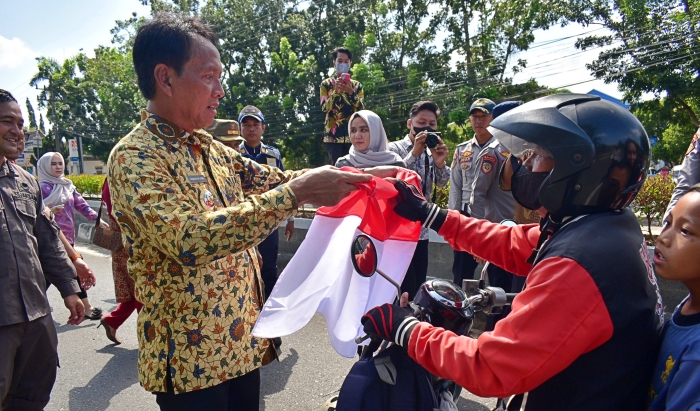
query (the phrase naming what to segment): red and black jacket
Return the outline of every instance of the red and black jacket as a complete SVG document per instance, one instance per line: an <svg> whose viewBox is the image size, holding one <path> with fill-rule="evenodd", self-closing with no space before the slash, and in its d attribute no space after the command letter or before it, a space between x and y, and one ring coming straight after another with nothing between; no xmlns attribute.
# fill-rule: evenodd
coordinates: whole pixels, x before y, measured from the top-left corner
<svg viewBox="0 0 700 411"><path fill-rule="evenodd" d="M508 227L462 216L456 211L444 212L438 220L440 234L456 249L469 252L516 274L527 277L527 287L514 299L510 315L496 324L495 331L483 333L477 340L463 337L425 323L418 324L411 335L408 350L410 356L432 373L453 380L474 394L486 397L505 397L516 395L508 409L538 410L642 410L657 353L662 315L661 300L644 239L635 216L627 210L584 216L566 224L544 244L534 265L525 262L537 244L540 233L538 225Z"/></svg>

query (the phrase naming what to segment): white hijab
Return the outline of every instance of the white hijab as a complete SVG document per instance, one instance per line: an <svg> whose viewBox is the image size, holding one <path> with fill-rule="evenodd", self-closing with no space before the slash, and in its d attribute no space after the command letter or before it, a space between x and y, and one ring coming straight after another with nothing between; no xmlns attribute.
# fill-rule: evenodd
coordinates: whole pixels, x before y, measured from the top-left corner
<svg viewBox="0 0 700 411"><path fill-rule="evenodd" d="M48 182L54 185L52 192L44 200L45 206L52 208L58 206L62 206L73 194L75 187L71 181L63 176L63 172L60 177L54 177L51 173L51 163L53 156L58 155L63 162L63 158L61 154L56 152L47 152L37 161L38 179L39 182Z"/></svg>
<svg viewBox="0 0 700 411"><path fill-rule="evenodd" d="M398 154L388 150L388 140L380 118L377 114L369 110L361 110L352 115L348 123L348 129L357 115L366 121L369 127L370 140L369 145L367 150L363 152L357 151L353 145L349 151L348 160L357 168L364 168L385 165L390 165L403 160Z"/></svg>

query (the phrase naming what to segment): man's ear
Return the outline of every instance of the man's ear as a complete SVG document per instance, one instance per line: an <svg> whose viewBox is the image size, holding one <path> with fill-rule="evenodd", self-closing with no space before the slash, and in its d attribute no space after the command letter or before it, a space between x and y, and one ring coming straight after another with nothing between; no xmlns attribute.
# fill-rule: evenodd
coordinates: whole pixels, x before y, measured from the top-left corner
<svg viewBox="0 0 700 411"><path fill-rule="evenodd" d="M264 133L266 129L266 125L264 122L262 125L262 129L263 133Z"/></svg>
<svg viewBox="0 0 700 411"><path fill-rule="evenodd" d="M412 133L412 121L410 118L408 119L406 124L410 134L411 131Z"/></svg>
<svg viewBox="0 0 700 411"><path fill-rule="evenodd" d="M176 74L174 70L170 67L162 63L157 65L154 69L154 76L156 84L156 88L161 90L165 95L172 97L173 93L171 82L171 80Z"/></svg>

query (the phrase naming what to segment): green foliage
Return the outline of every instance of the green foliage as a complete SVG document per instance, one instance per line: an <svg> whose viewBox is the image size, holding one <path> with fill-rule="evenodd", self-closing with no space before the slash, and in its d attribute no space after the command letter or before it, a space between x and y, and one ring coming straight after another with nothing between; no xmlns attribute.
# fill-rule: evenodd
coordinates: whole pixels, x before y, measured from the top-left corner
<svg viewBox="0 0 700 411"><path fill-rule="evenodd" d="M561 7L551 0L466 0L428 0L335 0L331 2L298 2L287 0L141 0L151 7L151 12L172 11L198 16L210 24L220 38L219 46L223 70L222 82L226 94L218 107L219 118L235 118L244 105L257 105L266 116L265 142L280 147L287 168L313 167L326 163L327 155L322 144L324 117L319 105L319 86L333 71L331 51L342 44L353 51L352 77L364 83L366 108L378 112L391 141L405 136L409 108L415 101L430 99L436 101L444 114L438 121L452 147L467 138L471 130L464 123L464 112L476 97L528 100L547 92L534 81L515 86L504 75L513 53L526 49L533 40L533 31L560 22ZM118 21L112 31L114 47L98 47L93 59L82 53L61 63L41 57L32 84L47 88L39 97L40 108L55 105L56 111L48 110L49 120L59 122L61 139L82 136L86 152L104 160L117 140L129 132L139 118L139 109L146 106L136 87L130 52L136 31L145 20L134 15L129 19ZM45 149L53 149L55 137L52 130L47 137ZM454 52L466 58L455 66L451 63ZM437 48L437 36L445 38L443 47ZM524 66L527 62L518 61L516 66ZM447 126L454 121L458 128Z"/></svg>
<svg viewBox="0 0 700 411"><path fill-rule="evenodd" d="M29 120L29 128L32 129L36 129L38 125L37 126L37 122L35 112L33 106L28 97L27 96L26 103L27 113Z"/></svg>
<svg viewBox="0 0 700 411"><path fill-rule="evenodd" d="M100 196L102 191L102 187L105 181L106 175L91 175L81 174L79 175L67 175L66 178L70 179L75 186L77 191L83 195Z"/></svg>
<svg viewBox="0 0 700 411"><path fill-rule="evenodd" d="M635 199L632 205L633 209L644 218L646 219L649 235L651 235L651 227L652 221L660 219L663 215L671 198L675 184L670 176L655 175L646 179L642 189Z"/></svg>
<svg viewBox="0 0 700 411"><path fill-rule="evenodd" d="M659 143L654 150L655 157L674 163L678 162L696 128L700 126L700 120L697 113L700 106L700 77L696 75L700 69L700 58L697 32L700 28L700 21L697 17L699 3L695 0L655 0L651 1L631 0L613 2L602 0L573 0L569 5L569 19L587 25L601 25L613 34L591 36L577 41L577 47L584 50L599 47L605 47L597 60L587 66L595 77L609 83L617 83L626 101L634 103L633 110L641 119L650 135L659 138Z"/></svg>

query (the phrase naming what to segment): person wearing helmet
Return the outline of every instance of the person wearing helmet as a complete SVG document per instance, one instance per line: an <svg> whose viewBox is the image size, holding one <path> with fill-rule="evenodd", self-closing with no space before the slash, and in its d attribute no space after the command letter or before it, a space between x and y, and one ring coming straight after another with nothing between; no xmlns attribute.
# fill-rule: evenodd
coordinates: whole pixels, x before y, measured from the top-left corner
<svg viewBox="0 0 700 411"><path fill-rule="evenodd" d="M217 141L235 150L240 153L240 144L246 140L240 135L239 123L235 120L221 119L216 119L212 125L204 129L209 134Z"/></svg>
<svg viewBox="0 0 700 411"><path fill-rule="evenodd" d="M544 97L515 108L492 122L490 131L514 154L511 186L514 198L526 208L538 210L543 217L541 224L505 226L461 215L457 210L444 210L426 201L422 195L399 181L395 183L400 198L395 210L401 217L420 222L441 234L454 248L464 250L528 279L525 289L513 300L511 314L496 325L495 329L473 340L415 320L408 309L387 304L370 310L362 319L365 331L391 340L407 349L408 355L433 374L453 381L481 397L508 397L507 410L644 410L663 322L663 306L644 238L634 213L626 208L643 185L649 161L649 142L642 124L628 111L592 95L564 94ZM630 143L636 148L634 161L621 155Z"/></svg>

